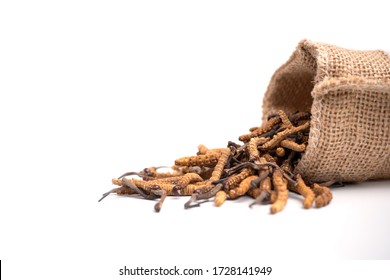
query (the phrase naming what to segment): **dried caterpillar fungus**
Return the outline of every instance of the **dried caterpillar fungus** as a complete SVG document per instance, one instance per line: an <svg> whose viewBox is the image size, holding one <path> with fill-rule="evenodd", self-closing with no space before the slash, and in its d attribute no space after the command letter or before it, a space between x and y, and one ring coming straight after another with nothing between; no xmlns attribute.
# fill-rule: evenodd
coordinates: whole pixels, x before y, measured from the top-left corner
<svg viewBox="0 0 390 280"><path fill-rule="evenodd" d="M314 182L306 184L300 175L295 173L295 168L306 148L310 126L310 114L305 112L299 112L292 114L287 114L281 110L271 116L268 121L257 128L252 128L250 134L244 134L238 138L245 143L239 144L229 141L226 148L210 149L201 144L196 154L176 159L171 172L159 172L159 168L153 167L146 168L139 172L128 172L119 177L112 180L113 184L119 186L103 195L102 199L112 193L119 195L137 195L150 200L159 199L155 206L155 211L160 211L166 196L189 196L190 198L185 205L185 209L196 207L214 197L214 204L219 207L227 200L233 200L245 195L254 199L254 204L271 204L270 211L273 215L283 210L287 204L289 190L303 196L303 209L309 209L314 204L317 208L325 206L330 203L332 196L329 188ZM135 176L140 178L129 178Z"/></svg>

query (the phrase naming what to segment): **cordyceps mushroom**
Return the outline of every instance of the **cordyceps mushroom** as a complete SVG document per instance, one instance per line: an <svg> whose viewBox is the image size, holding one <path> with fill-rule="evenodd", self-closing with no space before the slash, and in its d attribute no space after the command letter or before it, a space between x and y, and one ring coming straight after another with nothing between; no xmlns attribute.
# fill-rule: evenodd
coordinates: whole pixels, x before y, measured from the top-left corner
<svg viewBox="0 0 390 280"><path fill-rule="evenodd" d="M156 212L160 211L166 196L191 196L184 206L186 209L198 207L213 197L215 206L219 207L227 200L236 200L245 195L253 198L254 202L250 206L257 204L270 204L270 213L275 214L284 210L289 198L288 193L291 191L303 197L303 209L312 208L313 204L318 208L328 205L332 199L332 193L326 185L313 182L307 184L300 174L295 173L295 168L306 149L310 124L310 113L302 112L287 114L282 110L270 116L266 122L259 127L251 128L249 134L245 134L239 137L243 144L239 144L229 141L226 148L209 149L201 143L196 154L176 159L171 172L159 172L159 167L144 168L141 172L128 172L112 180L113 184L118 186L104 194L100 201L112 193L131 196L137 195L150 200L159 199L154 208ZM130 178L135 176L139 178Z"/></svg>

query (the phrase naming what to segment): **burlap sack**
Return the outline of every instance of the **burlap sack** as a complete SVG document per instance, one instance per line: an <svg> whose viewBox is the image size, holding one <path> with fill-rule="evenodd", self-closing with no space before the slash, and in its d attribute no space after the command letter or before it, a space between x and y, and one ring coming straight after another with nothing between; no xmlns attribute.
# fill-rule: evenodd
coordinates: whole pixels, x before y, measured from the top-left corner
<svg viewBox="0 0 390 280"><path fill-rule="evenodd" d="M383 51L362 51L346 49L323 43L315 43L304 39L299 44L289 60L274 73L264 97L263 104L263 118L281 109L291 113L297 110L311 111L312 115L310 134L307 149L296 169L306 179L319 182L335 179L347 182L390 178L390 57Z"/></svg>

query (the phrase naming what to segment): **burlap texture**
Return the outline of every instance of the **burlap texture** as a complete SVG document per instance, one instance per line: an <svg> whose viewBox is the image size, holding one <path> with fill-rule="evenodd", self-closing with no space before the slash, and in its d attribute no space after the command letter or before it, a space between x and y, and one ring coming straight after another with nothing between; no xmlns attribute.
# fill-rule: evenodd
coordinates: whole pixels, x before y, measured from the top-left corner
<svg viewBox="0 0 390 280"><path fill-rule="evenodd" d="M296 169L307 180L320 182L334 179L348 182L390 178L390 57L382 50L368 51L351 50L323 43L318 43L304 40L299 43L289 60L276 71L271 79L263 100L263 119L268 115L282 109L290 113L298 110L310 111L312 115L310 133L307 149Z"/></svg>

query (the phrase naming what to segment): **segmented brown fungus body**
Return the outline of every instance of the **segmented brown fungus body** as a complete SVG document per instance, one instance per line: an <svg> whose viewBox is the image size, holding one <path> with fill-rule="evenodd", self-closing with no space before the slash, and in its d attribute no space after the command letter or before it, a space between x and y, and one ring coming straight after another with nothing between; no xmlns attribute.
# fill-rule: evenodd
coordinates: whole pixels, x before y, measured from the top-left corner
<svg viewBox="0 0 390 280"><path fill-rule="evenodd" d="M280 142L280 146L284 148L285 148L298 152L304 152L306 148L306 145L304 143L300 144L297 143L289 139L285 139Z"/></svg>
<svg viewBox="0 0 390 280"><path fill-rule="evenodd" d="M253 170L250 168L243 168L241 172L228 178L225 182L225 187L228 191L229 190L236 187L242 181L249 176L253 174Z"/></svg>
<svg viewBox="0 0 390 280"><path fill-rule="evenodd" d="M308 209L312 207L313 202L315 198L315 194L312 189L307 186L299 173L296 175L297 183L296 185L289 184L289 189L292 191L296 192L304 197L303 205L305 209Z"/></svg>
<svg viewBox="0 0 390 280"><path fill-rule="evenodd" d="M328 205L332 199L332 193L328 187L312 182L311 187L307 185L300 175L294 172L295 168L305 151L309 140L310 120L310 112L297 112L289 115L280 110L269 116L267 121L258 127L249 128L250 133L242 135L238 139L244 143L240 145L229 140L226 148L216 148L210 149L201 143L198 147L196 155L189 156L176 159L171 172L159 172L160 167L152 167L146 168L139 172L128 172L117 178L112 179L112 183L117 186L104 194L100 201L112 193L120 195L138 195L146 199L159 199L153 208L159 213L166 196L189 196L190 198L185 204L186 209L197 207L212 197L216 206L220 206L228 199L233 199L246 195L256 199L250 206L257 204L271 204L270 211L273 215L283 210L287 204L289 190L303 197L303 207L308 210L314 204L318 208ZM131 179L130 176L139 176Z"/></svg>
<svg viewBox="0 0 390 280"><path fill-rule="evenodd" d="M278 115L279 115L282 122L285 128L291 128L293 126L287 115L284 111L280 110L278 111Z"/></svg>
<svg viewBox="0 0 390 280"><path fill-rule="evenodd" d="M325 206L329 204L331 201L333 197L333 196L329 188L324 186L322 186L316 183L314 183L313 186L313 190L315 194L315 204L316 208L320 208Z"/></svg>
<svg viewBox="0 0 390 280"><path fill-rule="evenodd" d="M227 195L225 191L221 190L217 192L215 196L214 201L215 206L219 207L220 206L226 201L227 197Z"/></svg>
<svg viewBox="0 0 390 280"><path fill-rule="evenodd" d="M260 136L260 135L270 131L276 124L280 123L280 119L279 117L275 117L273 118L272 118L267 122L263 125L252 132L248 134L242 135L239 138L239 140L243 142L247 142L252 138Z"/></svg>
<svg viewBox="0 0 390 280"><path fill-rule="evenodd" d="M274 214L283 210L287 202L288 196L287 182L283 177L282 173L279 169L275 169L273 173L273 177L272 179L273 185L275 189L276 194L276 198L271 207L271 213Z"/></svg>
<svg viewBox="0 0 390 280"><path fill-rule="evenodd" d="M254 137L249 141L248 146L249 156L250 160L252 160L257 161L260 157L260 153L258 149L258 146L263 144L270 140L270 138L268 137Z"/></svg>
<svg viewBox="0 0 390 280"><path fill-rule="evenodd" d="M210 154L199 155L180 158L175 161L175 165L180 166L213 166L217 163L220 156L220 153L208 153Z"/></svg>
<svg viewBox="0 0 390 280"><path fill-rule="evenodd" d="M251 184L252 180L254 180L259 177L255 175L253 175L246 178L240 183L238 187L234 188L229 191L229 197L232 199L238 198L239 197L245 195L250 188L251 188Z"/></svg>

